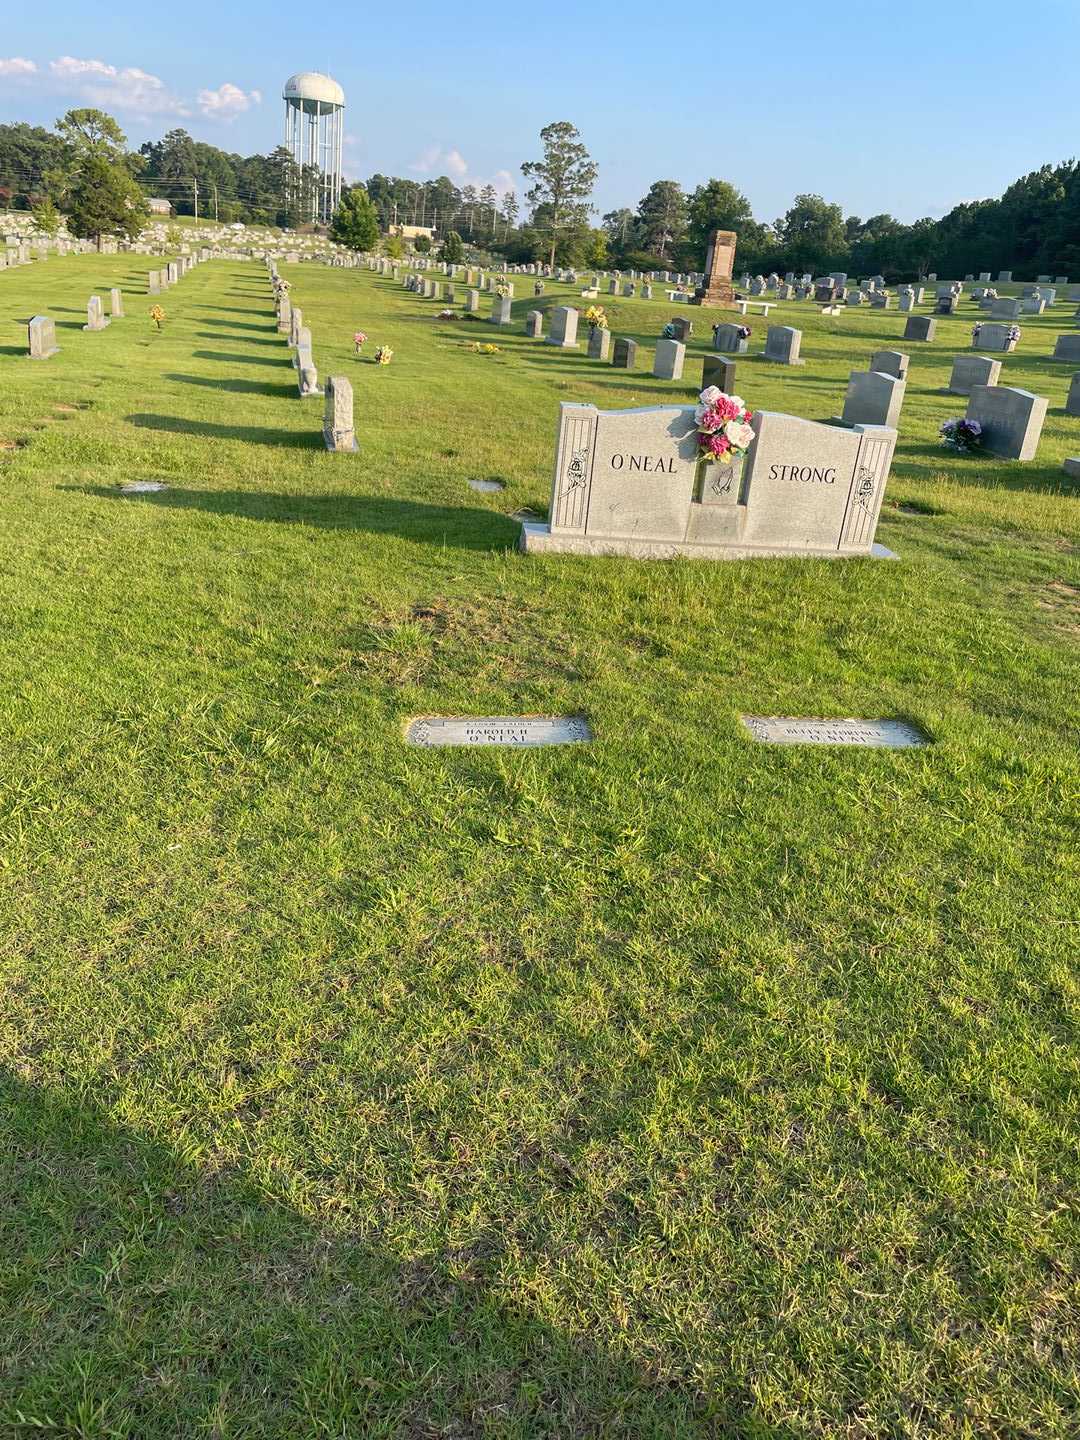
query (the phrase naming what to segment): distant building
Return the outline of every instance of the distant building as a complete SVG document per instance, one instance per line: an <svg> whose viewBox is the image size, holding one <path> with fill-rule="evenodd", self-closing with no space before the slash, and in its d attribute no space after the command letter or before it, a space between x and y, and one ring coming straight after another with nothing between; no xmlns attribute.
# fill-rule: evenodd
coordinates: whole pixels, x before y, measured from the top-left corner
<svg viewBox="0 0 1080 1440"><path fill-rule="evenodd" d="M433 227L420 226L416 225L397 224L389 226L389 234L407 240L414 240L420 237L433 238L435 232Z"/></svg>
<svg viewBox="0 0 1080 1440"><path fill-rule="evenodd" d="M168 216L172 214L172 206L170 200L163 198L149 198L148 202L150 213L156 215L163 215Z"/></svg>

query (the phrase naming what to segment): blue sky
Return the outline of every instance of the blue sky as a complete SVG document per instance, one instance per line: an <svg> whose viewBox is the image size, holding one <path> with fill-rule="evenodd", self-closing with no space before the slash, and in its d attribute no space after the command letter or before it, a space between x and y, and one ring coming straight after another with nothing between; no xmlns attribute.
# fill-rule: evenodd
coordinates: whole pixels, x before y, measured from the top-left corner
<svg viewBox="0 0 1080 1440"><path fill-rule="evenodd" d="M682 23L657 21L665 10L633 0L555 0L533 7L481 3L456 7L415 0L405 5L287 4L274 0L183 0L182 4L55 0L39 8L9 2L0 32L0 122L21 119L48 126L71 105L97 104L117 115L134 146L176 124L231 152L267 151L281 138L281 84L297 69L327 69L344 87L347 99L346 169L351 179L385 173L523 188L519 163L539 154L538 130L557 118L575 122L601 169L595 199L599 212L636 203L655 178L674 178L689 188L713 175L730 180L748 195L759 220L775 219L800 190L818 191L849 214L940 215L958 201L997 195L1012 180L1042 163L1071 158L1080 143L1080 87L1073 78L1080 45L1080 0L900 0L828 0L820 5L773 0L753 22L724 23L723 8L687 7Z"/></svg>

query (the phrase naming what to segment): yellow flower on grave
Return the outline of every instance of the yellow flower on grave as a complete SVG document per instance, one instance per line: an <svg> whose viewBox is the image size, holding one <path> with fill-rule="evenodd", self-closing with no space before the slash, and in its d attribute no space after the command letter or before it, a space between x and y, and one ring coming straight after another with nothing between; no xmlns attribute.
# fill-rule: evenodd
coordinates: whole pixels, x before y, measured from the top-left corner
<svg viewBox="0 0 1080 1440"><path fill-rule="evenodd" d="M149 316L157 329L160 330L163 322L166 317L166 312L163 306L156 304L149 309Z"/></svg>

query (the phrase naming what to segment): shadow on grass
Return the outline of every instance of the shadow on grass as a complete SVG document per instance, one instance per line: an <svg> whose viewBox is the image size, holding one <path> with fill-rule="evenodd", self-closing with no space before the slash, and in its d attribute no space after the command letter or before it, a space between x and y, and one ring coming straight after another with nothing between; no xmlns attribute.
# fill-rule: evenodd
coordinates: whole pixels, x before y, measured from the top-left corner
<svg viewBox="0 0 1080 1440"><path fill-rule="evenodd" d="M8 1342L0 1420L4 1435L24 1434L25 1416L50 1416L49 1433L126 1437L194 1434L480 1435L476 1417L492 1414L500 1434L704 1436L753 1418L753 1401L730 1381L726 1400L710 1400L695 1383L691 1361L660 1351L643 1367L584 1336L565 1334L534 1314L522 1295L508 1292L503 1272L514 1264L501 1234L481 1231L459 1246L437 1242L422 1254L401 1255L369 1224L299 1214L273 1184L251 1177L238 1166L202 1169L154 1137L121 1127L104 1108L58 1090L44 1090L6 1072L0 1075L0 1174L5 1202L0 1218L3 1253L18 1258L18 1279L6 1305ZM758 1440L779 1440L779 1432L757 1424ZM363 1216L366 1196L356 1193L355 1210Z"/></svg>
<svg viewBox="0 0 1080 1440"><path fill-rule="evenodd" d="M461 549L481 551L501 550L515 544L521 529L519 523L495 511L470 507L440 506L386 497L339 495L282 494L257 491L202 491L171 488L158 492L126 495L111 487L72 487L87 494L128 503L148 504L163 508L195 510L265 522L394 535L417 543L449 544ZM309 448L322 445L321 437L315 435L308 446L306 435L298 438Z"/></svg>
<svg viewBox="0 0 1080 1440"><path fill-rule="evenodd" d="M241 329L262 332L272 331L276 330L276 322L272 320L260 323L236 321L225 319L214 323L220 323L231 329L237 330ZM230 309L234 307L199 307L207 314L215 314L218 309Z"/></svg>
<svg viewBox="0 0 1080 1440"><path fill-rule="evenodd" d="M280 358L258 355L247 355L228 352L207 351L199 350L193 352L193 358L217 361L234 365L291 366L291 352L283 346Z"/></svg>
<svg viewBox="0 0 1080 1440"><path fill-rule="evenodd" d="M277 397L297 396L297 385L266 381L231 378L216 379L211 377L172 372L164 374L162 378L212 390L243 394L256 394Z"/></svg>
<svg viewBox="0 0 1080 1440"><path fill-rule="evenodd" d="M246 336L242 337L222 332L195 332L197 338L211 340L215 340L254 346L275 346L285 351L287 339L287 334L277 334L275 338L263 338L252 336Z"/></svg>
<svg viewBox="0 0 1080 1440"><path fill-rule="evenodd" d="M136 413L126 417L128 422L139 428L169 433L184 434L219 440L233 440L256 444L288 447L296 449L310 449L322 447L321 435L317 430L307 431L254 426L228 425L151 413ZM322 409L309 409L313 417L321 417Z"/></svg>

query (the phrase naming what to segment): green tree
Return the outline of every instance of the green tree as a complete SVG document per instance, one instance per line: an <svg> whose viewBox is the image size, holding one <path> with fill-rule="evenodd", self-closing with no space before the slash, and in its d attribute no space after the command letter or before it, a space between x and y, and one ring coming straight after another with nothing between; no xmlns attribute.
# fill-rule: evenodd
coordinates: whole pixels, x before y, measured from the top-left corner
<svg viewBox="0 0 1080 1440"><path fill-rule="evenodd" d="M417 254L429 254L432 248L432 240L426 235L418 235L413 241L413 246Z"/></svg>
<svg viewBox="0 0 1080 1440"><path fill-rule="evenodd" d="M457 231L451 230L446 235L441 246L440 257L444 262L457 264L463 261L465 252L462 237Z"/></svg>
<svg viewBox="0 0 1080 1440"><path fill-rule="evenodd" d="M56 122L56 130L67 152L67 157L73 168L89 158L101 159L113 164L123 164L128 158L126 151L126 138L117 121L105 112L92 108L79 108L70 110ZM136 169L140 163L131 156Z"/></svg>
<svg viewBox="0 0 1080 1440"><path fill-rule="evenodd" d="M34 224L37 231L48 236L55 236L59 229L61 218L60 213L50 199L44 199L33 207Z"/></svg>
<svg viewBox="0 0 1080 1440"><path fill-rule="evenodd" d="M512 229L516 228L520 212L520 205L515 191L511 189L504 193L502 204L502 209L506 219L506 234Z"/></svg>
<svg viewBox="0 0 1080 1440"><path fill-rule="evenodd" d="M847 255L848 245L841 208L837 205L830 204L817 194L799 194L782 219L777 220L774 227L783 247L787 263L796 268L826 269L830 263L844 260Z"/></svg>
<svg viewBox="0 0 1080 1440"><path fill-rule="evenodd" d="M687 231L688 218L686 198L678 182L671 180L655 181L639 204L637 220L639 242L642 247L662 260L667 256L670 247L681 243Z"/></svg>
<svg viewBox="0 0 1080 1440"><path fill-rule="evenodd" d="M68 227L73 234L82 238L100 237L104 235L124 236L130 239L136 238L150 215L146 198L124 165L110 161L99 154L90 154L81 163L68 191Z"/></svg>
<svg viewBox="0 0 1080 1440"><path fill-rule="evenodd" d="M374 250L378 243L380 234L378 214L365 188L358 184L343 191L339 205L331 225L332 238L356 251L367 252Z"/></svg>
<svg viewBox="0 0 1080 1440"><path fill-rule="evenodd" d="M401 259L404 254L404 244L400 236L391 236L385 243L385 252L388 257L394 259Z"/></svg>
<svg viewBox="0 0 1080 1440"><path fill-rule="evenodd" d="M497 193L494 186L489 183L482 188L479 195L480 205L490 211L490 232L494 234L497 211Z"/></svg>
<svg viewBox="0 0 1080 1440"><path fill-rule="evenodd" d="M548 264L554 265L561 231L571 228L587 228L587 218L591 208L589 201L599 170L581 141L579 132L569 121L551 123L540 131L544 152L543 160L522 163L522 173L536 182L525 196L533 208L533 226L539 229L538 215L543 208L550 230Z"/></svg>
<svg viewBox="0 0 1080 1440"><path fill-rule="evenodd" d="M760 239L762 229L754 220L748 198L727 181L714 178L696 188L688 201L688 219L687 242L699 265L703 265L710 235L715 229L735 231L741 241L748 240L752 243Z"/></svg>

